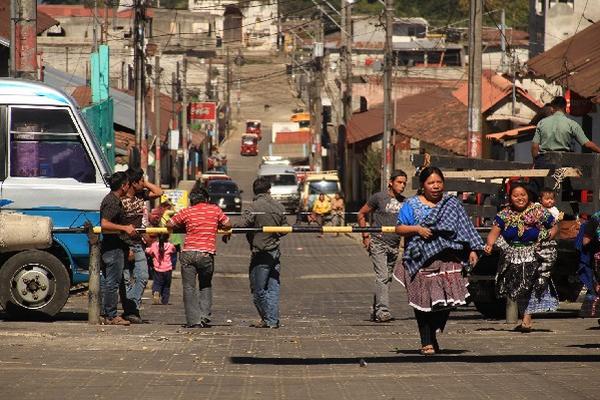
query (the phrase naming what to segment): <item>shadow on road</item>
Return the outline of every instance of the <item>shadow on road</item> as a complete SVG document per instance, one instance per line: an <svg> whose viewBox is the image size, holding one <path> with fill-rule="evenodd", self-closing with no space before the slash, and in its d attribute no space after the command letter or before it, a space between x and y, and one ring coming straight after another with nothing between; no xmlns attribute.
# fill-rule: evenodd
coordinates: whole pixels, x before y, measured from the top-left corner
<svg viewBox="0 0 600 400"><path fill-rule="evenodd" d="M0 320L9 321L19 321L38 322L43 323L65 321L88 321L88 314L85 312L67 311L63 311L53 317L50 317L46 315L33 313L29 314L14 315L4 312L0 312Z"/></svg>
<svg viewBox="0 0 600 400"><path fill-rule="evenodd" d="M229 359L234 364L265 365L298 365L302 366L307 365L359 365L365 363L381 364L402 363L427 362L462 363L563 363L600 362L600 355L573 355L531 354L527 355L523 354L507 355L452 355L452 353L429 356L416 355L416 351L407 350L407 356L357 357L342 357L336 358L332 357L320 358L271 358L267 357L263 358L259 357L235 356ZM448 350L448 352L452 351L459 352L462 350Z"/></svg>

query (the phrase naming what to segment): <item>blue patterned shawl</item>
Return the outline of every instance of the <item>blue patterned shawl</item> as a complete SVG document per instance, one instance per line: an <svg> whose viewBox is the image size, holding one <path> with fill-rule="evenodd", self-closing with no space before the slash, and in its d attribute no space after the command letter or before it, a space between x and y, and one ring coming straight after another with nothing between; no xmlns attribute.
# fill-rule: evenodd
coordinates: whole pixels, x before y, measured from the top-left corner
<svg viewBox="0 0 600 400"><path fill-rule="evenodd" d="M484 245L481 238L459 200L454 196L446 194L419 225L429 228L433 231L433 236L428 239L424 239L417 234L408 240L404 250L403 259L404 266L412 277L431 259L442 251L450 249L455 250L482 250Z"/></svg>

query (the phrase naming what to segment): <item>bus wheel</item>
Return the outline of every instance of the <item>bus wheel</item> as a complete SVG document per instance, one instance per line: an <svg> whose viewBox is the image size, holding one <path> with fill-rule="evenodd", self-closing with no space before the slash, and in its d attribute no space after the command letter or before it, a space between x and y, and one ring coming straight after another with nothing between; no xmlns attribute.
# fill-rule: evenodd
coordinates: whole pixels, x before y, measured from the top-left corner
<svg viewBox="0 0 600 400"><path fill-rule="evenodd" d="M53 254L38 250L27 250L14 255L5 262L0 269L0 304L11 316L18 317L38 316L43 317L51 317L57 314L63 307L68 299L70 286L70 278L66 268Z"/></svg>

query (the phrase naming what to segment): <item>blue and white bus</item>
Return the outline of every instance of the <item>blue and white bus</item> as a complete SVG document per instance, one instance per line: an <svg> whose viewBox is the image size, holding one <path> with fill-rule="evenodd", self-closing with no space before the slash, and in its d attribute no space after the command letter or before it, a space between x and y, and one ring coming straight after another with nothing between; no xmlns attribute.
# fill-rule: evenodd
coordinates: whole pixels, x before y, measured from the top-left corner
<svg viewBox="0 0 600 400"><path fill-rule="evenodd" d="M54 228L81 227L87 220L96 226L99 222L99 207L103 198L109 191L106 180L110 169L94 134L87 126L76 104L69 96L54 88L36 82L0 78L0 212L13 212L51 217ZM0 305L10 314L32 313L51 316L59 312L66 302L72 285L88 281L89 247L86 234L55 234L51 248L43 250L3 251L0 245Z"/></svg>

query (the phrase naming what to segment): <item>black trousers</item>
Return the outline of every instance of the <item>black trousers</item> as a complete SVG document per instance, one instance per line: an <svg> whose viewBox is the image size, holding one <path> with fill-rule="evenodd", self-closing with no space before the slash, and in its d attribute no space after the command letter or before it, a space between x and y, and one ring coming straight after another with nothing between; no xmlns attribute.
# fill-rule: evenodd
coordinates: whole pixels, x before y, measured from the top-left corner
<svg viewBox="0 0 600 400"><path fill-rule="evenodd" d="M415 317L417 321L422 346L432 345L437 348L438 346L436 336L436 331L438 330L442 331L444 328L449 317L450 310L446 310L431 312L425 312L414 309Z"/></svg>

